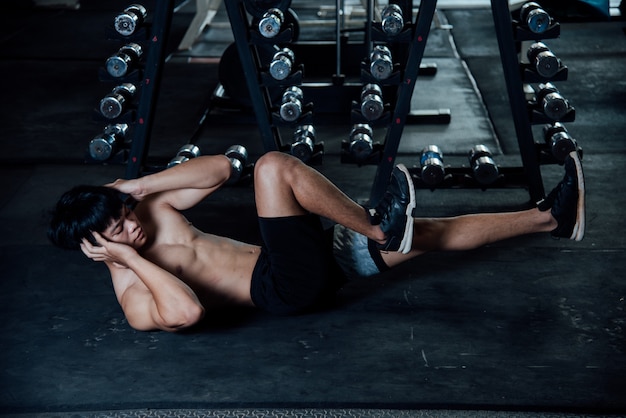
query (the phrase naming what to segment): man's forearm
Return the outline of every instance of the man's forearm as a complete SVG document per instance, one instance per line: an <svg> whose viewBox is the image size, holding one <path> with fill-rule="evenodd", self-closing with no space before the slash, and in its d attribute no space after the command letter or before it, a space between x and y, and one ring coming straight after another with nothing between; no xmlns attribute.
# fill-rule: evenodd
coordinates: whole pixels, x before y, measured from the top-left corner
<svg viewBox="0 0 626 418"><path fill-rule="evenodd" d="M220 185L225 182L229 178L231 171L230 159L223 155L213 155L211 156L201 156L190 160L160 172L140 178L140 186L142 190L141 194L145 196L160 192L189 188L196 189L209 189Z"/></svg>
<svg viewBox="0 0 626 418"><path fill-rule="evenodd" d="M202 313L204 309L197 296L190 287L175 276L141 256L137 254L127 260L127 265L139 278L145 285L151 293L155 303L158 314L163 321L168 327L175 328L189 325L190 320L195 322Z"/></svg>

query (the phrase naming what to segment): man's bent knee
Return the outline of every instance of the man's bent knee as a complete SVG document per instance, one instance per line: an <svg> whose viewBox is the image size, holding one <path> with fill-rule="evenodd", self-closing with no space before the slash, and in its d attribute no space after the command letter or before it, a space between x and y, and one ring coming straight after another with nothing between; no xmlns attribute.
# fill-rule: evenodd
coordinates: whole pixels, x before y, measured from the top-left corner
<svg viewBox="0 0 626 418"><path fill-rule="evenodd" d="M254 181L255 185L255 197L257 208L257 213L262 217L279 217L301 215L306 213L300 204L297 200L293 189L292 182L296 175L294 173L295 169L301 161L289 155L278 152L269 152L261 157L255 165Z"/></svg>
<svg viewBox="0 0 626 418"><path fill-rule="evenodd" d="M294 164L296 164L300 161L291 156L277 151L270 151L259 158L255 164L254 173L255 184L270 182L270 184L276 185L283 181L289 173Z"/></svg>

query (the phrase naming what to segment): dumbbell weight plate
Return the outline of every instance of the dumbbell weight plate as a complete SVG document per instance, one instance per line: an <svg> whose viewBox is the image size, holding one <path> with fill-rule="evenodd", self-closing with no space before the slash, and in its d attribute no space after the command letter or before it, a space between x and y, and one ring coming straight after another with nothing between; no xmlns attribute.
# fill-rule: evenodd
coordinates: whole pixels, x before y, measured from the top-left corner
<svg viewBox="0 0 626 418"><path fill-rule="evenodd" d="M109 119L114 119L120 116L124 109L126 99L123 95L114 93L110 93L101 100L99 108L102 115Z"/></svg>
<svg viewBox="0 0 626 418"><path fill-rule="evenodd" d="M116 140L113 134L101 134L91 139L89 146L89 153L91 157L95 160L100 161L104 161L109 159L112 155L116 146Z"/></svg>
<svg viewBox="0 0 626 418"><path fill-rule="evenodd" d="M541 8L540 4L536 2L527 2L520 8L520 19L528 28L532 32L538 34L545 32L549 26L551 18L547 12Z"/></svg>
<svg viewBox="0 0 626 418"><path fill-rule="evenodd" d="M546 78L550 78L554 76L558 71L560 66L558 58L554 54L549 51L539 53L536 59L535 67L537 71L542 77Z"/></svg>
<svg viewBox="0 0 626 418"><path fill-rule="evenodd" d="M445 168L443 162L440 158L432 157L424 160L421 167L420 177L423 183L433 186L439 184L444 181L445 173Z"/></svg>
<svg viewBox="0 0 626 418"><path fill-rule="evenodd" d="M380 96L373 94L369 94L362 99L361 106L361 113L366 119L371 121L379 119L382 115L384 111L384 104Z"/></svg>
<svg viewBox="0 0 626 418"><path fill-rule="evenodd" d="M270 38L274 38L283 28L284 14L278 9L272 9L265 14L264 14L257 26L259 32L263 37Z"/></svg>
<svg viewBox="0 0 626 418"><path fill-rule="evenodd" d="M107 72L113 77L119 78L127 74L129 68L132 63L132 58L128 55L124 53L117 53L116 55L112 56L107 59L105 64Z"/></svg>
<svg viewBox="0 0 626 418"><path fill-rule="evenodd" d="M499 173L497 166L492 158L488 156L482 156L477 158L472 169L475 177L478 182L485 185L490 184L496 181L498 177Z"/></svg>
<svg viewBox="0 0 626 418"><path fill-rule="evenodd" d="M377 80L384 80L390 77L393 71L393 62L387 57L380 56L371 62L370 67L370 72L373 77Z"/></svg>
<svg viewBox="0 0 626 418"><path fill-rule="evenodd" d="M543 98L542 105L543 110L545 115L549 118L556 121L560 120L567 114L568 110L568 105L566 100L558 93L549 93Z"/></svg>
<svg viewBox="0 0 626 418"><path fill-rule="evenodd" d="M307 137L300 140L292 144L290 148L290 153L299 159L304 162L308 162L313 155L314 145L312 140Z"/></svg>
<svg viewBox="0 0 626 418"><path fill-rule="evenodd" d="M147 16L147 10L142 5L134 4L125 9L124 11L116 16L114 20L114 26L116 31L123 36L131 36L136 30L144 21Z"/></svg>
<svg viewBox="0 0 626 418"><path fill-rule="evenodd" d="M232 145L226 150L224 154L230 159L231 165L231 175L228 181L229 185L235 183L240 179L246 164L248 158L248 154L247 150L244 146L240 145Z"/></svg>
<svg viewBox="0 0 626 418"><path fill-rule="evenodd" d="M292 29L292 37L291 42L296 42L299 40L300 30L300 22L298 16L294 10L290 8L286 9L278 8L283 11L284 19L281 29L288 27L291 25ZM257 18L253 18L250 26L254 28L258 27L259 22L263 15L268 10L264 10L262 14Z"/></svg>
<svg viewBox="0 0 626 418"><path fill-rule="evenodd" d="M200 151L199 147L193 144L186 144L179 149L177 153L177 156L181 156L189 158L195 158L199 156L200 156Z"/></svg>
<svg viewBox="0 0 626 418"><path fill-rule="evenodd" d="M381 24L384 32L390 35L396 35L402 30L404 25L404 21L403 17L402 10L397 4L392 3L384 8L381 14L382 20Z"/></svg>
<svg viewBox="0 0 626 418"><path fill-rule="evenodd" d="M441 149L436 145L429 145L422 150L420 157L421 174L420 175L423 183L433 186L443 182L445 175L445 167L443 161L443 155Z"/></svg>
<svg viewBox="0 0 626 418"><path fill-rule="evenodd" d="M274 79L279 80L283 80L288 77L291 71L293 64L291 60L285 55L280 55L275 58L270 65L269 69L270 73Z"/></svg>
<svg viewBox="0 0 626 418"><path fill-rule="evenodd" d="M225 155L230 158L234 158L241 161L242 163L246 162L248 158L248 154L247 150L244 146L240 145L232 145L226 150Z"/></svg>
<svg viewBox="0 0 626 418"><path fill-rule="evenodd" d="M301 101L295 98L291 98L284 102L280 107L280 116L284 121L291 122L295 121L301 116L302 112L302 105Z"/></svg>
<svg viewBox="0 0 626 418"><path fill-rule="evenodd" d="M351 136L351 140L349 148L350 154L358 161L363 161L367 159L372 153L373 149L373 142L370 135L366 133L362 132L358 132Z"/></svg>
<svg viewBox="0 0 626 418"><path fill-rule="evenodd" d="M576 150L576 142L571 138L567 132L562 131L556 133L550 137L551 152L556 159L560 161L564 161L567 155Z"/></svg>

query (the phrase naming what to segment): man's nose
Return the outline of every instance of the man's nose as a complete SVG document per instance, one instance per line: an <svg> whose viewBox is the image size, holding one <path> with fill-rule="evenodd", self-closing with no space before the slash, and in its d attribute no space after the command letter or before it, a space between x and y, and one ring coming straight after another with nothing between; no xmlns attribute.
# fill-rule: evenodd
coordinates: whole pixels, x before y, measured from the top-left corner
<svg viewBox="0 0 626 418"><path fill-rule="evenodd" d="M130 232L132 232L137 229L138 225L138 222L135 220L129 219L127 220L128 226L128 228Z"/></svg>

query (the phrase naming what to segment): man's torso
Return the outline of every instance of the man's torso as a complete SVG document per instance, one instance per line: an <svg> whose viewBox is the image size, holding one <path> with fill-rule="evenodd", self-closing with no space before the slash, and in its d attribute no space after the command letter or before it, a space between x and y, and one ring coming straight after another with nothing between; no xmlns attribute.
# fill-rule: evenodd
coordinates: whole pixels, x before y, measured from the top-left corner
<svg viewBox="0 0 626 418"><path fill-rule="evenodd" d="M205 233L197 229L180 213L174 209L161 209L149 213L140 209L141 203L136 213L145 231L151 239L148 247L139 252L142 256L175 276L192 288L206 309L220 306L236 304L252 305L250 297L250 284L253 270L260 252L260 247Z"/></svg>

